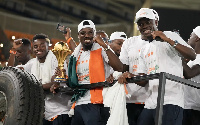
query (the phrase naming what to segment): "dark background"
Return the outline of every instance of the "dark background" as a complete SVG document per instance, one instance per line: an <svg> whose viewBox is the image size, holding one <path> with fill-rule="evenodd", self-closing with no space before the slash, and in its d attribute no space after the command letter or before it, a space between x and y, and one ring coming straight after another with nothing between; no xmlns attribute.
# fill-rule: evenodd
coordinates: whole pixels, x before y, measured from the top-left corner
<svg viewBox="0 0 200 125"><path fill-rule="evenodd" d="M167 31L171 31L175 29L178 30L182 38L186 41L188 41L189 38L191 33L192 33L194 28L198 26L200 26L200 11L186 10L170 9L156 8L152 8L155 9L157 11L160 19L159 24L158 26L159 30Z"/></svg>

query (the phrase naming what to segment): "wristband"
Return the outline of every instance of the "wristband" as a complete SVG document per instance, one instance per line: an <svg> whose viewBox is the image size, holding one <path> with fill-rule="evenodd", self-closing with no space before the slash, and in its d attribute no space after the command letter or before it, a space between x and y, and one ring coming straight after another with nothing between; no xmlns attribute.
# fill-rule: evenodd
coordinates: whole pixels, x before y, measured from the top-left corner
<svg viewBox="0 0 200 125"><path fill-rule="evenodd" d="M71 42L72 37L70 37L69 39L68 37L67 44L69 44L70 40Z"/></svg>
<svg viewBox="0 0 200 125"><path fill-rule="evenodd" d="M9 50L10 54L16 54L16 51L10 50L10 52Z"/></svg>
<svg viewBox="0 0 200 125"><path fill-rule="evenodd" d="M110 46L108 44L106 48L104 48L104 51L110 50Z"/></svg>
<svg viewBox="0 0 200 125"><path fill-rule="evenodd" d="M173 48L175 48L179 42L177 40L173 41L175 42L173 46Z"/></svg>

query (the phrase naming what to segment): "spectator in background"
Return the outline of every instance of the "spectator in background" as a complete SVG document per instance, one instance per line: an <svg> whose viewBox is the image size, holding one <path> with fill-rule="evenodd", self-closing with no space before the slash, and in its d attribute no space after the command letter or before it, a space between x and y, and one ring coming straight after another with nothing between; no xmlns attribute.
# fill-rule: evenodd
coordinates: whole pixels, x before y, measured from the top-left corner
<svg viewBox="0 0 200 125"><path fill-rule="evenodd" d="M6 66L12 66L21 65L19 64L25 65L31 58L31 44L30 40L26 38L21 38L23 39L18 39L14 40L12 49L10 51L10 56L8 61L8 65Z"/></svg>
<svg viewBox="0 0 200 125"><path fill-rule="evenodd" d="M123 32L113 32L110 37L110 40L108 40L108 44L110 47L118 57L120 56L121 48L124 41L127 40L127 37L125 33ZM114 79L116 79L117 79L118 72L117 74L116 72L115 78L113 77L114 70L113 69L112 67L110 71L111 72L110 76L105 80L111 83L112 83Z"/></svg>
<svg viewBox="0 0 200 125"><path fill-rule="evenodd" d="M123 32L115 32L111 34L109 42L109 45L111 48L119 58L120 55L121 49L123 43L127 38L126 34Z"/></svg>

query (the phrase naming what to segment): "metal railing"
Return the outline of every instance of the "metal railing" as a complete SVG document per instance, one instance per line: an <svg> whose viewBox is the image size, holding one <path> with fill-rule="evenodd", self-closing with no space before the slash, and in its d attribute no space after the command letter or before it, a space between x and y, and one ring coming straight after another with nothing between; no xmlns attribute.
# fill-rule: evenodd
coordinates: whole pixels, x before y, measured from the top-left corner
<svg viewBox="0 0 200 125"><path fill-rule="evenodd" d="M166 79L184 84L195 88L200 89L200 83L199 83L189 80L176 76L173 75L168 73L162 72L160 73L159 73L147 75L138 76L132 77L130 81L133 82L141 81L142 80L146 80L159 79L158 95L157 100L156 116L155 119L155 125L162 125L163 108L164 98L165 93L165 89Z"/></svg>
<svg viewBox="0 0 200 125"><path fill-rule="evenodd" d="M155 125L162 125L163 107L165 91L166 80L168 79L169 80L181 83L195 88L200 89L200 83L195 82L190 80L185 79L171 74L163 72L159 73L146 75L135 76L131 78L128 78L127 81L129 83L134 83L139 81L148 80L159 79L158 95L157 100L156 116L155 119ZM100 87L109 87L113 85L118 80L114 80L114 82L113 83L109 83L105 81L106 82L102 82L91 84L81 84L83 85L76 87L78 88L73 88L69 90L68 91L67 87L62 88L60 91L66 92L69 91L73 91L79 89L92 89ZM63 84L66 86L66 83Z"/></svg>

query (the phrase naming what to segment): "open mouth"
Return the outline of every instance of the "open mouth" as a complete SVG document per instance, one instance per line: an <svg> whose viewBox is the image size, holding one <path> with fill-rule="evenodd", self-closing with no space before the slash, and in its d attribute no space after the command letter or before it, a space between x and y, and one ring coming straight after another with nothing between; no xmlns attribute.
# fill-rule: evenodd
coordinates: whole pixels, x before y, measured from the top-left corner
<svg viewBox="0 0 200 125"><path fill-rule="evenodd" d="M92 39L86 39L84 40L85 44L91 44L92 43Z"/></svg>
<svg viewBox="0 0 200 125"><path fill-rule="evenodd" d="M143 33L146 34L151 34L153 32L150 30L144 30Z"/></svg>
<svg viewBox="0 0 200 125"><path fill-rule="evenodd" d="M35 55L41 55L43 53L39 51L35 53L37 54Z"/></svg>

